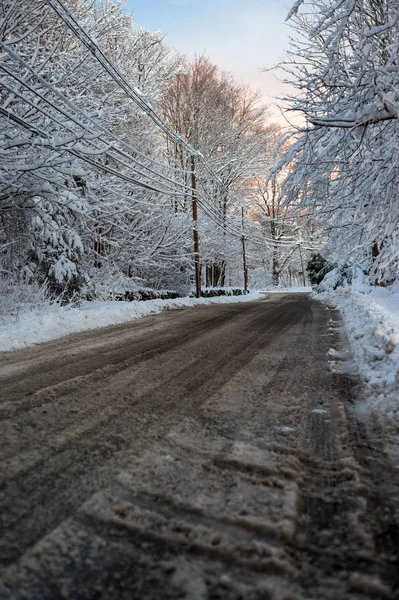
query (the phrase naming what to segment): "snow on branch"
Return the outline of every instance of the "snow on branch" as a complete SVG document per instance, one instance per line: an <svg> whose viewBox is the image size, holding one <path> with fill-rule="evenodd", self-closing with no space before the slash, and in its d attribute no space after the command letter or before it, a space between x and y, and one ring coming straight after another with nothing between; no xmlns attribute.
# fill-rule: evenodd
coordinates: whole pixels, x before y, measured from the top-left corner
<svg viewBox="0 0 399 600"><path fill-rule="evenodd" d="M328 235L327 251L338 260L351 264L361 264L377 282L387 283L398 280L399 218L397 151L399 144L399 0L376 2L372 0L308 0L309 13L295 20L295 27L301 37L300 43L294 40L283 67L296 92L287 101L287 110L301 112L307 124L292 133L291 142L278 163L278 173L285 173L281 192L294 214L311 216Z"/></svg>
<svg viewBox="0 0 399 600"><path fill-rule="evenodd" d="M290 10L286 18L286 22L287 21L291 20L293 16L294 16L298 13L299 9L304 2L306 0L296 0L296 1Z"/></svg>

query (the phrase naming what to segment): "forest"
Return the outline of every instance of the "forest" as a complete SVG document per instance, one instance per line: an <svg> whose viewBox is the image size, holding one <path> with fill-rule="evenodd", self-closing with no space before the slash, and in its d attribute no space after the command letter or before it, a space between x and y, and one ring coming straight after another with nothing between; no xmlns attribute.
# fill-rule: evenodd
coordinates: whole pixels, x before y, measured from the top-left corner
<svg viewBox="0 0 399 600"><path fill-rule="evenodd" d="M124 2L117 0L40 0L33 5L26 0L6 0L0 8L1 25L0 52L0 228L1 286L3 297L18 294L51 295L65 303L83 298L106 298L137 293L166 290L181 296L196 293L196 271L202 288L248 287L255 289L284 281L287 285L302 282L306 257L315 245L315 226L308 227L300 215L296 216L280 194L281 176L273 173L278 163L280 134L258 92L235 80L202 55L189 59L166 45L162 33L144 30L133 21Z"/></svg>
<svg viewBox="0 0 399 600"><path fill-rule="evenodd" d="M50 297L65 304L80 299L141 298L201 295L206 288L264 289L271 286L307 285L306 264L319 251L330 265L339 265L349 279L354 269L360 270L380 286L396 282L398 247L397 156L398 75L398 2L390 0L297 1L286 18L293 31L291 46L277 68L292 92L280 99L288 127L275 124L258 91L222 71L203 54L190 59L167 45L162 33L146 30L135 23L123 0L39 0L33 4L25 0L5 0L0 8L0 285L3 298Z"/></svg>

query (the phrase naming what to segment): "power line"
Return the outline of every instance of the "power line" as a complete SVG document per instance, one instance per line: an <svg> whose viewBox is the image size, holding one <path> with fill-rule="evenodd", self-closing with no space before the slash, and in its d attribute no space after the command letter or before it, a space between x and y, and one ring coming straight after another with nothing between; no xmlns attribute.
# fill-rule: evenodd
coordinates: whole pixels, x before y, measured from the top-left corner
<svg viewBox="0 0 399 600"><path fill-rule="evenodd" d="M101 164L76 150L63 145L62 143L56 144L49 142L47 134L13 113L13 112L0 106L0 113L8 119L14 122L47 141L41 146L51 149L53 149L58 146L60 151L64 151L95 167L116 177L139 187L156 192L161 194L165 194L169 196L185 196L186 194L182 192L171 192L167 190L163 190L142 182L123 174L108 166Z"/></svg>
<svg viewBox="0 0 399 600"><path fill-rule="evenodd" d="M92 159L73 148L66 147L60 143L60 150L64 150L70 154L96 168L106 172L118 178L138 186L158 193L186 197L192 188L187 188L186 192L182 193L172 193L167 190L163 190L136 180L119 172ZM234 237L240 239L242 238L242 233L226 222L224 222L221 216L212 205L208 204L202 194L197 191L198 201L199 205L213 222L224 231ZM0 108L0 113L8 119L13 121L24 128L46 140L48 140L47 134L16 115L8 109ZM292 247L298 245L298 242L288 243L284 243L263 237L258 239L248 236L245 237L254 245L265 247L265 245L274 245L278 244L285 247ZM41 144L45 147L54 148L54 143L47 142L46 144Z"/></svg>
<svg viewBox="0 0 399 600"><path fill-rule="evenodd" d="M67 152L95 167L105 171L124 180L148 189L162 193L172 193L167 190L162 190L134 180L130 177L121 174L110 167L102 165L79 152L74 148L65 148ZM216 224L226 232L234 237L241 238L243 233L226 222L222 218L215 208L211 205L206 203L205 198L197 190L197 194L200 198L199 203L209 217ZM24 101L34 108L59 125L65 128L65 124L59 121L52 115L26 98L21 94L4 84L6 88L15 93ZM37 95L51 106L59 111L64 116L68 117L67 113L44 98L35 90L19 77L15 76L16 80L22 85ZM263 245L268 242L276 243L276 240L261 239L256 240ZM72 119L78 126L83 127L83 125L76 120ZM191 190L186 188L185 192L181 195L185 195ZM7 74L13 75L8 69L4 69ZM103 150L103 153L111 154L108 150ZM42 137L47 137L45 133L41 132ZM23 126L27 128L25 120ZM119 161L123 165L129 167L129 166ZM76 132L71 131L76 137Z"/></svg>
<svg viewBox="0 0 399 600"><path fill-rule="evenodd" d="M95 40L88 34L61 0L46 0L47 2L75 35L86 47L95 58L104 68L114 80L126 93L152 120L172 141L186 149L190 155L197 156L201 156L201 153L192 147L178 134L170 129L169 127L154 110L152 106L147 102L139 90L132 87L127 81L121 72L108 58L104 53Z"/></svg>
<svg viewBox="0 0 399 600"><path fill-rule="evenodd" d="M31 66L14 52L10 51L10 55L17 60L25 67L31 71L34 76L52 92L60 98L69 108L82 115L84 119L96 127L100 129L110 138L121 144L121 140L102 127L97 123L88 115L47 82L37 73L33 70ZM33 87L16 74L9 69L2 63L0 67L6 74L13 78L32 93L38 97L45 103L81 128L87 133L87 128L85 124L77 120L59 106L43 96ZM184 184L171 179L163 174L158 172L142 163L135 158L112 146L108 149L108 153L115 152L133 161L140 167L150 172L159 178L173 184L185 188ZM28 99L16 90L8 86L3 82L4 87L37 110L43 112L42 108ZM78 134L66 124L55 120L54 116L48 113L44 113L47 117L57 122L60 126L69 128L74 135ZM102 136L94 132L96 139L107 143ZM2 47L8 52L9 48L0 41L0 47ZM93 141L84 137L85 141L93 144ZM176 172L176 169L168 165L167 168ZM135 149L128 145L127 147L136 153ZM177 171L189 175L189 171ZM148 175L141 173L144 176L149 177Z"/></svg>
<svg viewBox="0 0 399 600"><path fill-rule="evenodd" d="M46 0L47 2L75 35L85 46L95 58L133 101L140 107L167 136L172 141L182 147L192 156L197 156L212 178L224 187L223 180L217 175L206 161L201 153L186 142L183 139L180 135L172 131L169 127L154 110L150 104L145 99L139 90L132 88L118 68L109 60L97 43L85 30L61 0ZM229 194L235 201L241 205L241 201L229 191ZM275 240L270 240L269 243L277 244ZM230 231L233 236L239 233Z"/></svg>
<svg viewBox="0 0 399 600"><path fill-rule="evenodd" d="M61 0L46 0L49 5L79 40L90 52L103 68L136 105L158 126L169 139L186 150L190 155L198 157L205 169L209 173L213 180L217 182L224 188L224 182L205 160L200 152L182 139L180 135L172 131L169 127L154 110L139 91L131 86L126 80L118 68L111 62L98 45L85 30ZM117 171L111 167L104 165L87 155L88 150L76 148L76 139L73 148L60 144L60 149L91 165L116 177L139 187L162 194L173 196L185 196L194 190L185 184L171 179L138 161L133 157L114 147L106 149L96 148L100 154L107 154L118 163L127 168L132 168L148 180L154 181L148 174L144 174L135 167L126 164L111 153L115 152L130 160L140 167L150 172L161 180L170 189L166 190L136 179ZM242 238L242 232L224 221L215 208L208 204L203 195L197 192L199 204L209 218L227 233L238 238ZM111 138L135 153L149 159L109 132L97 123L57 90L50 86L52 91L86 120ZM7 109L6 115L20 125L43 138L48 139L46 134L40 131ZM20 83L37 95L44 101L83 129L84 125L47 100L19 78ZM32 69L30 65L3 43L2 47L33 73L43 85L49 86L48 82ZM260 238L252 238L252 242L263 246L269 244L289 247L296 246L295 242L271 240ZM181 193L173 191L165 181L185 190ZM45 112L48 117L63 127L67 126ZM81 140L96 147L93 141L81 136ZM241 201L229 191L229 195L241 206ZM43 109L33 103L29 104L43 113ZM169 167L173 171L188 174L188 171L174 169ZM98 140L104 142L103 138L96 136ZM16 76L4 69L10 76ZM47 146L54 147L54 143Z"/></svg>

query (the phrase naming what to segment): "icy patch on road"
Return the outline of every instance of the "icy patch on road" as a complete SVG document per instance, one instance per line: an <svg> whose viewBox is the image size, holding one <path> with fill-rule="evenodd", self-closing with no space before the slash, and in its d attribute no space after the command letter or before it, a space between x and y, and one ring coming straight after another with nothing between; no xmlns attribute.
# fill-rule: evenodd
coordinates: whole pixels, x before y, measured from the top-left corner
<svg viewBox="0 0 399 600"><path fill-rule="evenodd" d="M15 321L11 320L4 325L0 325L0 351L9 351L23 348L78 332L129 322L144 316L156 314L166 310L213 304L225 304L246 302L265 298L261 292L252 292L244 296L231 296L195 299L186 297L170 300L155 300L126 302L110 301L101 301L83 302L79 308L70 308L59 306L47 307L45 311L39 309L35 312L23 315Z"/></svg>

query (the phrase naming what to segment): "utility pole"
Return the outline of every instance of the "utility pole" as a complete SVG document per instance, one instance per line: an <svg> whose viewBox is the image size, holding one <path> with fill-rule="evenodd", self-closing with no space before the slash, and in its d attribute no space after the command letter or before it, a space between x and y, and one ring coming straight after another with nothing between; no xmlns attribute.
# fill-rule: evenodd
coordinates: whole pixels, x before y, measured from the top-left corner
<svg viewBox="0 0 399 600"><path fill-rule="evenodd" d="M194 254L195 268L196 295L196 299L201 297L201 279L200 270L199 247L198 219L197 198L197 186L195 168L195 160L194 155L191 155L191 176L192 198L192 207L193 229Z"/></svg>
<svg viewBox="0 0 399 600"><path fill-rule="evenodd" d="M248 273L246 259L245 237L244 232L244 208L242 208L242 256L243 260L244 282L244 288L245 294L247 293L248 289Z"/></svg>
<svg viewBox="0 0 399 600"><path fill-rule="evenodd" d="M303 282L303 286L306 287L306 283L304 267L302 251L301 246L301 238L299 238L299 240L298 244L300 257L301 263L302 272Z"/></svg>

